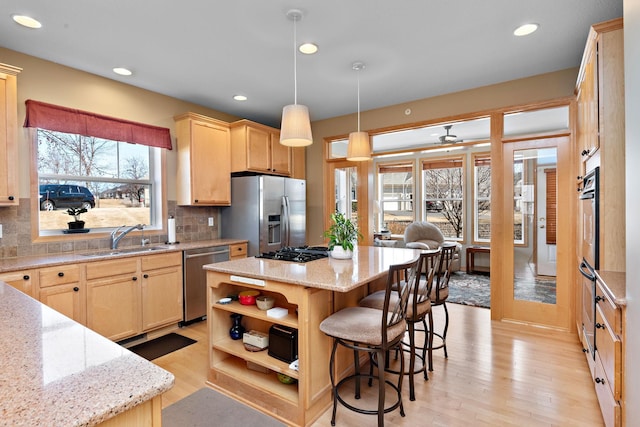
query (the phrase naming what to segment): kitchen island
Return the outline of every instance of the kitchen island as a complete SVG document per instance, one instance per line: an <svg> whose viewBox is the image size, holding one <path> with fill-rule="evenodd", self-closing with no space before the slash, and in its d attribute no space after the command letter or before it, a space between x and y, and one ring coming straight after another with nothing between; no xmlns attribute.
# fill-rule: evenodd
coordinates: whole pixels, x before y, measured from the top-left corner
<svg viewBox="0 0 640 427"><path fill-rule="evenodd" d="M209 336L209 365L208 383L218 390L291 425L308 426L331 405L331 386L329 376L329 361L332 341L320 331L319 324L332 313L346 306L354 305L371 290L381 287L386 281L388 269L392 265L409 261L418 257L421 251L402 248L360 246L355 248L353 260L326 258L304 263L299 263L251 257L239 260L206 265L207 275L208 332ZM298 369L291 367L289 363L269 356L268 351L248 351L240 340L231 340L229 333L232 323L230 315L243 315L242 323L246 330L253 330L268 334L272 324L297 329ZM275 307L286 309L284 317L271 317L253 305L242 305L238 302L220 303L223 298L235 295L244 290L258 290L261 294L275 297ZM341 377L352 367L353 355L345 351L339 355L336 365L337 376ZM278 372L296 380L295 384L284 384L278 380Z"/></svg>
<svg viewBox="0 0 640 427"><path fill-rule="evenodd" d="M0 425L21 426L161 426L161 395L174 385L173 375L4 283L0 281L0 337L2 381L0 385Z"/></svg>

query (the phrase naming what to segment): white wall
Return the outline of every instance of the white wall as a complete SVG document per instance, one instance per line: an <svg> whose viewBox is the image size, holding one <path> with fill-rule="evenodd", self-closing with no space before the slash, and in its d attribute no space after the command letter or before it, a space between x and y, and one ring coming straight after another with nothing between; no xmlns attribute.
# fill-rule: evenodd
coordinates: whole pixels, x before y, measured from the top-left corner
<svg viewBox="0 0 640 427"><path fill-rule="evenodd" d="M638 177L637 172L640 153L640 0L624 0L623 7L624 12L625 78L626 126L626 237L627 317L625 383L626 387L626 420L628 426L637 425L640 420L640 356L640 335L635 328L640 326L640 249L640 222L638 216L640 205L637 188Z"/></svg>

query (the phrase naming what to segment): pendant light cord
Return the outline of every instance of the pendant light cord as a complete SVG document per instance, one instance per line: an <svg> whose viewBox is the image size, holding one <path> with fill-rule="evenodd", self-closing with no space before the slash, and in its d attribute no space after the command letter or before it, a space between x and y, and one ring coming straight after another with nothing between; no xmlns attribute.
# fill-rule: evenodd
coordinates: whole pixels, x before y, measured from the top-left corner
<svg viewBox="0 0 640 427"><path fill-rule="evenodd" d="M357 105L358 115L357 120L358 118L358 123L357 128L359 133L360 131L360 79L359 77L360 71L358 68L357 73Z"/></svg>
<svg viewBox="0 0 640 427"><path fill-rule="evenodd" d="M293 43L294 47L293 51L294 59L294 104L297 104L297 57L296 53L297 43L297 30L296 32L297 26L296 26L298 18L299 17L294 17L293 21L294 23L294 41Z"/></svg>

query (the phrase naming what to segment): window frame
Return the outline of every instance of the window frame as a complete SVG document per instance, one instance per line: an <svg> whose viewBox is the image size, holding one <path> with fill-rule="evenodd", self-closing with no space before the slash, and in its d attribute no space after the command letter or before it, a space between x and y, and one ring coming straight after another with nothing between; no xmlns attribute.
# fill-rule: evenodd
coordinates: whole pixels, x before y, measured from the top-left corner
<svg viewBox="0 0 640 427"><path fill-rule="evenodd" d="M416 196L417 192L416 181L416 168L414 159L407 159L405 160L397 160L385 162L380 162L376 164L375 172L376 202L379 208L378 217L375 224L377 229L383 230L386 221L384 221L385 211L384 206L385 202L392 203L412 203L412 218L410 222L416 221L417 216L416 203ZM385 168L399 168L410 169L411 177L413 182L410 200L388 199L384 198L384 185L381 186L381 169ZM392 231L391 236L404 236L404 230L402 234L394 233ZM404 192L401 194L408 194ZM396 173L403 171L393 172Z"/></svg>
<svg viewBox="0 0 640 427"><path fill-rule="evenodd" d="M40 231L39 175L38 166L38 128L28 128L28 137L31 142L29 152L30 164L30 197L31 241L36 242L65 241L72 240L103 238L118 227L109 227L94 229L87 233L70 235L61 233L61 230L54 230ZM152 183L152 205L150 213L151 224L145 224L144 234L148 236L162 234L165 230L164 226L167 216L166 179L166 150L158 147L146 146L149 150L149 179ZM121 181L132 182L132 180L123 180L119 178L92 178L91 181L103 181L112 182ZM131 235L141 234L141 232L135 231ZM77 177L67 177L75 180ZM148 180L133 180L137 182ZM115 141L122 144L127 142Z"/></svg>
<svg viewBox="0 0 640 427"><path fill-rule="evenodd" d="M471 152L471 167L473 191L473 220L472 224L473 228L472 240L473 244L478 244L489 245L491 241L491 229L489 229L489 238L485 239L479 237L479 233L480 229L479 224L479 203L485 201L489 203L489 217L491 214L491 181L490 179L488 188L489 192L489 196L478 196L478 184L477 161L488 162L488 165L479 165L481 166L489 166L489 177L491 177L491 151L485 152ZM491 225L489 221L489 228Z"/></svg>

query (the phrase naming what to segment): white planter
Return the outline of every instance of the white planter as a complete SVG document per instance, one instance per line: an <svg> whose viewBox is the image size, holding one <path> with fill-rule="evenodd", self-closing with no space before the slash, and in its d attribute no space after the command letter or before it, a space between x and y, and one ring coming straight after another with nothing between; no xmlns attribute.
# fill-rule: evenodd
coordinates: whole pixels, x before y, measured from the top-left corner
<svg viewBox="0 0 640 427"><path fill-rule="evenodd" d="M334 246L334 247L331 252L331 257L337 259L351 259L353 255L353 254L352 250L347 249L347 250L344 249L340 246Z"/></svg>

